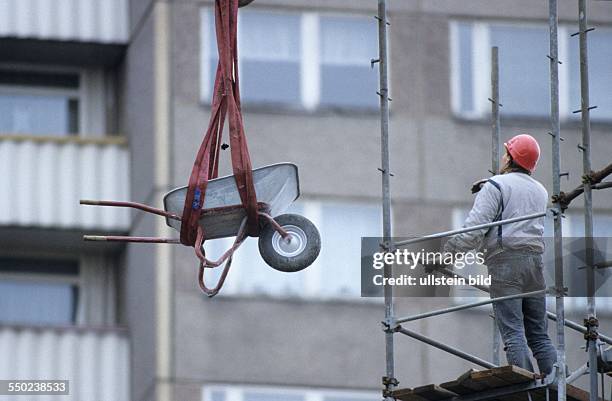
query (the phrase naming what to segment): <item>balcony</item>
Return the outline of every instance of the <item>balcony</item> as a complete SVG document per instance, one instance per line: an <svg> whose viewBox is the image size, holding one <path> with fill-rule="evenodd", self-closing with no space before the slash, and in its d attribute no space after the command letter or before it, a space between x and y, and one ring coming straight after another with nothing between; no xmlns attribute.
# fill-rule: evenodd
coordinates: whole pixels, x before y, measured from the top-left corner
<svg viewBox="0 0 612 401"><path fill-rule="evenodd" d="M46 0L42 1L34 0L5 0L0 2L0 37L14 37L22 39L56 40L67 41L109 43L126 43L128 36L128 0Z"/></svg>
<svg viewBox="0 0 612 401"><path fill-rule="evenodd" d="M104 231L125 232L129 227L129 214L127 210L118 208L102 208L79 206L79 199L129 199L129 156L125 138L117 137L85 138L73 136L54 137L0 136L0 226L9 226L75 230L96 229Z"/></svg>
<svg viewBox="0 0 612 401"><path fill-rule="evenodd" d="M129 345L127 331L117 328L29 327L23 326L0 326L0 355L11 355L11 358L0 358L0 377L4 379L69 380L70 396L40 396L59 401L80 400L115 401L127 401L129 397Z"/></svg>

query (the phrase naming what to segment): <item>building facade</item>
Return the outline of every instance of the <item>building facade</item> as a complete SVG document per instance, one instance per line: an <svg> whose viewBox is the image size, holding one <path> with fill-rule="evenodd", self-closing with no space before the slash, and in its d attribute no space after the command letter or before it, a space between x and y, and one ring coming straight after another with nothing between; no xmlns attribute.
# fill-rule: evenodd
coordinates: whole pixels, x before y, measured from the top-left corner
<svg viewBox="0 0 612 401"><path fill-rule="evenodd" d="M161 207L164 193L185 184L209 118L216 57L211 1L110 0L13 1L0 3L0 132L0 206L0 346L3 355L18 349L17 356L0 364L0 378L71 378L73 386L72 400L167 400L238 401L271 400L380 400L381 378L384 374L383 301L360 298L360 238L380 235L380 135L377 68L369 63L378 53L376 1L257 0L240 11L239 33L241 84L244 120L253 166L289 161L299 165L302 197L290 209L311 219L322 233L322 251L316 263L301 273L284 274L267 267L258 255L256 240L250 238L238 252L222 293L210 300L197 288L197 261L191 248L167 245L93 245L80 241L83 233L177 236L159 217L124 210L77 205L83 198L129 200ZM536 177L552 191L549 128L547 2L390 0L391 147L393 230L396 236L416 236L458 227L471 204L470 183L490 174L489 48L499 46L503 140L527 130L541 142L543 155ZM591 99L599 107L592 112L593 167L604 167L612 153L611 50L612 8L607 2L590 2L590 22L598 28L590 36ZM570 173L563 189L576 187L581 174L580 123L572 111L580 107L576 40L568 35L576 30L577 4L560 0L562 169ZM396 341L397 378L407 387L453 379L473 365L409 339ZM490 360L492 334L488 308L415 322L413 327L425 334ZM612 196L603 192L594 194L596 237L612 235ZM396 313L403 315L461 302L456 298L399 298ZM585 362L581 335L566 333L570 369ZM567 237L583 235L579 203L569 209L564 223ZM580 300L568 298L568 316L580 321L584 310ZM600 330L611 329L609 305L602 301ZM224 239L207 244L209 255L218 255L230 245ZM229 173L229 151L222 151L222 174ZM207 278L213 282L219 275L213 270Z"/></svg>

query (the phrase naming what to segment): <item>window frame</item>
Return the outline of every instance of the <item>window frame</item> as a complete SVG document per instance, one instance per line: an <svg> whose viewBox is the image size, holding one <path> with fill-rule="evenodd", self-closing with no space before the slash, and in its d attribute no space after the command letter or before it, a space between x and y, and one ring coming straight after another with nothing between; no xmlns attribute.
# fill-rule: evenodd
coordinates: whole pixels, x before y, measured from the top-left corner
<svg viewBox="0 0 612 401"><path fill-rule="evenodd" d="M278 300L296 299L311 302L339 302L369 304L379 304L385 301L382 297L362 297L360 282L357 286L357 292L350 291L351 285L348 292L342 292L334 286L334 291L325 291L326 283L325 269L322 263L321 254L313 264L300 273L304 274L301 287L294 292L286 293L278 293L275 286L271 289L265 288L261 291L254 287L246 289L239 287L240 282L244 282L244 277L240 280L229 278L224 285L224 290L217 296L232 298L253 298L253 297ZM298 212L287 211L287 213L298 213L307 217L321 230L323 220L323 216L325 207L340 207L349 205L353 207L370 208L379 217L379 205L373 201L353 201L331 198L327 199L311 198L301 200L299 207L302 208ZM216 270L207 274L205 278L213 283L217 280L221 270ZM242 269L239 249L234 262L233 269ZM355 265L355 280L360 280L360 265ZM226 239L221 252L231 245L230 239ZM211 253L214 259L221 254L219 248ZM377 219L377 224L383 224ZM266 269L273 269L266 265ZM207 249L210 253L213 249ZM381 235L377 233L374 237ZM262 261L262 265L266 264ZM239 277L235 275L231 277Z"/></svg>
<svg viewBox="0 0 612 401"><path fill-rule="evenodd" d="M84 83L85 77L85 70L78 68L47 66L21 65L0 63L0 71L12 71L30 73L50 74L54 73L71 74L78 77L78 87L73 89L69 88L52 87L3 84L0 84L0 94L11 94L37 96L53 95L58 96L63 96L69 99L77 101L77 128L76 132L38 134L9 132L0 132L0 136L21 136L54 137L60 136L65 137L78 137L83 135L83 128L86 120L85 113L86 104Z"/></svg>
<svg viewBox="0 0 612 401"><path fill-rule="evenodd" d="M519 22L504 20L489 20L485 22L478 20L454 19L449 22L450 66L450 94L452 115L460 119L471 121L485 121L490 113L490 72L491 68L490 49L490 28L495 25L520 29L521 27L536 28L546 27L545 23L531 22ZM472 43L472 69L471 73L472 81L472 112L461 112L461 89L459 35L459 24L467 24L471 25ZM559 118L562 123L579 123L579 118L573 117L575 115L571 109L570 82L570 69L569 64L559 69ZM565 63L569 56L571 43L569 35L575 30L569 24L560 24L558 28L558 46L559 60ZM500 111L505 119L543 121L549 119L549 114L524 116L504 113L503 107ZM598 124L612 124L612 116L608 117L592 118L592 122ZM548 62L543 54L542 63ZM612 32L612 27L606 26L605 28ZM501 104L504 100L502 93Z"/></svg>
<svg viewBox="0 0 612 401"><path fill-rule="evenodd" d="M79 311L83 298L84 287L82 278L83 274L82 270L83 265L79 259L69 258L51 258L33 257L15 258L2 256L2 259L19 259L28 262L40 262L51 261L71 263L75 263L77 267L77 274L59 274L35 272L28 271L21 273L0 271L0 283L8 280L28 283L57 284L66 284L72 287L76 287L77 293L72 313L73 317L72 321L65 324L69 325L78 326L83 322L79 322ZM48 323L26 322L19 322L19 323L0 321L0 325L8 325L29 326L42 324L48 327Z"/></svg>
<svg viewBox="0 0 612 401"><path fill-rule="evenodd" d="M310 113L338 110L351 113L373 114L378 112L379 107L377 101L372 107L366 106L335 105L321 104L320 97L322 90L321 85L322 51L320 42L321 38L321 17L362 18L364 22L368 21L366 13L352 13L348 16L337 12L318 12L306 10L282 10L258 9L259 12L273 13L279 15L297 15L300 20L300 75L300 100L297 106L280 102L276 103L254 102L242 99L244 104L248 106L250 110L258 110L267 111L276 110L280 105L285 112L286 110ZM213 23L213 18L212 8L208 6L200 7L200 66L199 70L200 82L200 104L210 107L214 75L209 73L212 67L211 62L213 58L209 44L211 42L209 25ZM240 20L245 15L238 13L238 40L240 43ZM242 71L242 59L239 57L239 71ZM376 87L371 96L376 98ZM373 54L371 58L376 58L379 54ZM363 60L365 65L368 60Z"/></svg>

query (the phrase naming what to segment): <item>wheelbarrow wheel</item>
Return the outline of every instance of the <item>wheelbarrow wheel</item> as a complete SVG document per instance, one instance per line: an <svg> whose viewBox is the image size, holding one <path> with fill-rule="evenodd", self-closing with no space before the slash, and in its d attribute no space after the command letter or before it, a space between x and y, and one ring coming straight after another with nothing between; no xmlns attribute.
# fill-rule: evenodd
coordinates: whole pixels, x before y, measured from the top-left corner
<svg viewBox="0 0 612 401"><path fill-rule="evenodd" d="M262 230L260 234L258 244L260 254L266 263L276 270L284 272L296 272L304 269L313 263L319 254L321 245L320 236L318 230L312 222L303 216L292 214L284 214L276 217L275 220L289 235L289 239L285 239L273 228L271 224L267 224Z"/></svg>
<svg viewBox="0 0 612 401"><path fill-rule="evenodd" d="M254 0L239 0L239 7L243 7L251 3Z"/></svg>

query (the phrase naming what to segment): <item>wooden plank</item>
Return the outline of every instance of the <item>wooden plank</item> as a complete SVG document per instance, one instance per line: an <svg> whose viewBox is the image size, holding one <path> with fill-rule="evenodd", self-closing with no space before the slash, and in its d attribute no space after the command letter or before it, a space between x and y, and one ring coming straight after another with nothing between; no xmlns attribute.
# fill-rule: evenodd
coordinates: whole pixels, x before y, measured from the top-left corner
<svg viewBox="0 0 612 401"><path fill-rule="evenodd" d="M425 399L418 395L414 394L413 390L409 388L402 388L404 389L399 389L392 392L391 396L397 400L406 401L429 401Z"/></svg>
<svg viewBox="0 0 612 401"><path fill-rule="evenodd" d="M529 382L535 380L535 374L525 369L512 365L507 366L496 368L491 369L494 376L499 378L510 384L516 384Z"/></svg>
<svg viewBox="0 0 612 401"><path fill-rule="evenodd" d="M471 375L472 380L477 383L484 384L489 389L502 388L516 384L525 383L536 380L534 374L523 369L513 366L505 366L476 372ZM499 397L499 400L506 401L528 401L529 398L526 392L522 392ZM532 396L532 401L540 401L537 398Z"/></svg>
<svg viewBox="0 0 612 401"><path fill-rule="evenodd" d="M489 389L507 386L510 384L501 378L496 376L493 369L489 369L481 371L474 372L471 376L472 380L477 383L482 383L485 387ZM502 367L500 373L503 374L507 371L506 367Z"/></svg>
<svg viewBox="0 0 612 401"><path fill-rule="evenodd" d="M568 385L567 384L566 389L567 400L578 401L588 401L589 399L589 394L588 392L577 387L572 385ZM556 392L555 390L555 394L556 396ZM599 399L601 400L601 396Z"/></svg>
<svg viewBox="0 0 612 401"><path fill-rule="evenodd" d="M429 384L431 385L422 386L412 389L401 389L392 392L392 396L397 399L404 401L441 401L456 396L456 393L446 390L434 384Z"/></svg>
<svg viewBox="0 0 612 401"><path fill-rule="evenodd" d="M447 382L441 384L440 387L456 393L460 395L470 394L474 392L474 389L471 388L462 384L463 381L470 377L471 373L475 371L474 369L471 369L459 376L457 379Z"/></svg>
<svg viewBox="0 0 612 401"><path fill-rule="evenodd" d="M413 394L417 395L421 397L430 401L438 401L447 399L453 397L457 396L457 393L450 391L439 386L434 384L430 384L432 385L421 386L413 389Z"/></svg>
<svg viewBox="0 0 612 401"><path fill-rule="evenodd" d="M458 384L464 388L469 389L472 393L476 391L480 391L484 390L488 388L485 383L479 383L473 380L472 377L475 373L480 372L476 370L472 369L465 373L460 376L456 381ZM447 390L455 391L451 389L446 387Z"/></svg>
<svg viewBox="0 0 612 401"><path fill-rule="evenodd" d="M527 383L535 381L535 374L525 369L512 365L506 366L491 369L491 373L497 378L504 381L508 385ZM514 401L529 400L527 393L517 393L502 398L503 400ZM542 392L543 396L536 391L530 391L531 397L531 401L546 401L545 392Z"/></svg>
<svg viewBox="0 0 612 401"><path fill-rule="evenodd" d="M438 386L433 384L410 389L402 389L392 392L393 397L402 401L442 401L458 395L474 394L481 391L509 386L522 383L527 383L536 379L534 374L524 369L514 366L506 366L497 368L479 371L471 369L460 376L455 380L443 383ZM572 385L567 385L567 401L590 401L588 392ZM501 401L529 401L526 390L524 392L496 398ZM546 401L546 388L537 389L529 391L532 401ZM550 386L549 401L555 401L557 396L556 386Z"/></svg>

